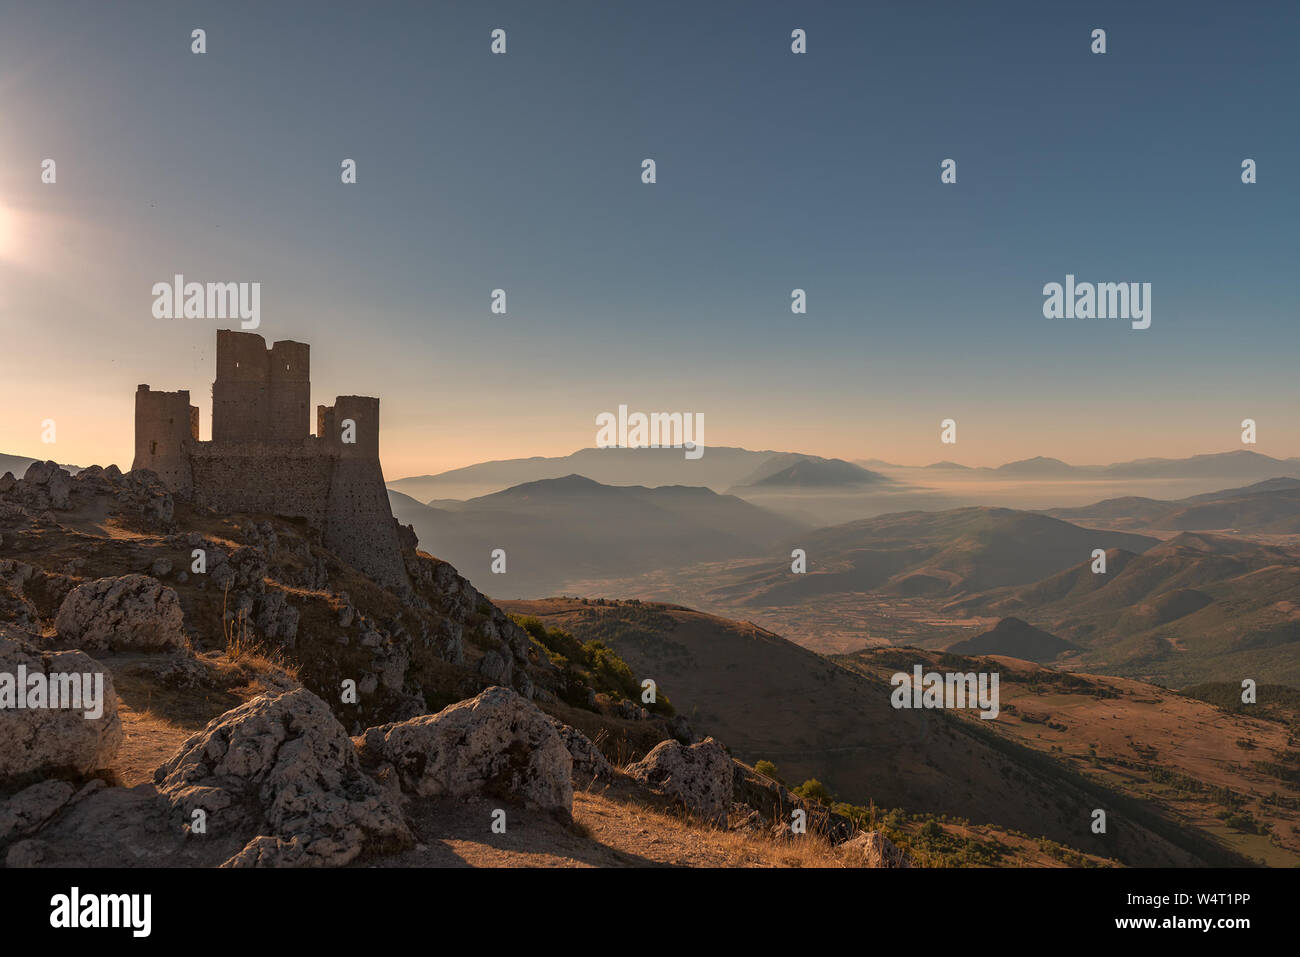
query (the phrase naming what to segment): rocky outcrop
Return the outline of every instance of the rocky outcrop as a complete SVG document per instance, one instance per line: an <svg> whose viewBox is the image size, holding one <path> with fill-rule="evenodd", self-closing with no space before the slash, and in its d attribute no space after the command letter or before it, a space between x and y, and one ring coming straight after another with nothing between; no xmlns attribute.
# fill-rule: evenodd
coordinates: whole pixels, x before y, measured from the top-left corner
<svg viewBox="0 0 1300 957"><path fill-rule="evenodd" d="M81 651L50 651L39 648L32 637L0 625L0 791L9 791L38 779L65 776L83 776L109 766L124 739L111 674ZM57 676L60 695L71 691L74 679L82 693L87 688L82 676L90 676L90 690L101 689L98 706L103 712L97 717L86 717L91 704L82 697L79 708L47 706L54 700L48 692L42 699L46 706L16 708L16 695L25 695L24 704L31 705L34 687L49 685L50 675ZM17 680L25 674L25 689Z"/></svg>
<svg viewBox="0 0 1300 957"><path fill-rule="evenodd" d="M793 836L791 831L792 813L797 809L804 810L806 817L805 822L808 832L824 835L833 845L847 840L855 834L857 829L851 820L814 801L805 800L770 778L739 762L734 762L733 790L732 794L733 808L742 807L745 811L744 819L751 821L761 819L777 837ZM748 813L752 809L759 818L749 818Z"/></svg>
<svg viewBox="0 0 1300 957"><path fill-rule="evenodd" d="M175 592L149 576L133 574L114 578L102 578L76 587L66 597L60 607L54 623L60 640L88 651L149 651L187 647L182 608Z"/></svg>
<svg viewBox="0 0 1300 957"><path fill-rule="evenodd" d="M154 773L159 791L187 828L198 809L205 811L207 831L251 831L255 836L227 864L231 866L335 866L348 863L366 850L396 851L414 841L398 807L361 769L351 740L323 701L303 688L257 698L211 721L203 731L187 740L181 751Z"/></svg>
<svg viewBox="0 0 1300 957"><path fill-rule="evenodd" d="M694 814L721 827L727 827L733 791L733 761L720 744L710 737L694 745L686 746L675 740L663 741L641 760L626 769L626 774L654 790L673 798Z"/></svg>
<svg viewBox="0 0 1300 957"><path fill-rule="evenodd" d="M47 780L35 784L0 802L0 846L35 832L69 802L77 791L73 785L63 780Z"/></svg>
<svg viewBox="0 0 1300 957"><path fill-rule="evenodd" d="M613 780L615 772L611 764L593 742L583 733L552 716L550 720L560 737L572 760L572 781L583 788L598 780Z"/></svg>
<svg viewBox="0 0 1300 957"><path fill-rule="evenodd" d="M0 579L0 621L10 624L19 629L34 634L40 632L40 621L37 609L22 593L20 589L12 588L8 582Z"/></svg>
<svg viewBox="0 0 1300 957"><path fill-rule="evenodd" d="M391 766L404 792L422 796L464 796L488 793L568 815L572 808L572 758L550 720L536 706L508 688L491 687L474 698L447 707L438 713L368 729L356 742L364 765L380 773Z"/></svg>
<svg viewBox="0 0 1300 957"><path fill-rule="evenodd" d="M852 866L876 868L912 868L913 864L909 855L891 842L883 833L876 831L868 831L859 833L839 846L839 850L847 862Z"/></svg>
<svg viewBox="0 0 1300 957"><path fill-rule="evenodd" d="M32 462L24 474L22 492L23 504L36 511L47 509L63 510L69 508L72 485L72 475L53 461Z"/></svg>

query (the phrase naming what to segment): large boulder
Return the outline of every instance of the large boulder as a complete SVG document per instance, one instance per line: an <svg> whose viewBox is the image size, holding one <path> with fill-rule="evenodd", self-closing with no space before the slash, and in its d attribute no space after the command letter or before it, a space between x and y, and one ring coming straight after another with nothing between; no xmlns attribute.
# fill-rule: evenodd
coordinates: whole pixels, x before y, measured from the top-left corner
<svg viewBox="0 0 1300 957"><path fill-rule="evenodd" d="M80 651L48 651L37 646L33 637L0 625L0 790L8 791L42 778L62 776L84 776L109 766L123 741L123 734L111 675L99 664ZM45 706L17 708L17 696L22 694L25 705L35 703L34 691L41 687L50 688L52 678L59 691L60 703L68 703L63 696L73 690L73 681L82 695L87 689L86 676L91 694L98 693L97 717L87 717L91 703L83 697L76 707L52 707L54 695L47 692L43 699Z"/></svg>
<svg viewBox="0 0 1300 957"><path fill-rule="evenodd" d="M490 687L476 697L451 705L435 715L426 715L369 729L355 740L363 762L369 767L392 766L403 791L422 796L464 796L482 794L513 798L524 803L569 815L572 808L572 758L547 716L517 692L503 687Z"/></svg>
<svg viewBox="0 0 1300 957"><path fill-rule="evenodd" d="M147 575L130 574L121 577L103 578L77 586L64 599L56 616L55 627L60 640L89 651L146 651L189 647L183 626L183 612L175 591Z"/></svg>
<svg viewBox="0 0 1300 957"><path fill-rule="evenodd" d="M25 494L32 506L42 508L65 509L69 507L72 484L72 475L53 461L31 463L24 475Z"/></svg>
<svg viewBox="0 0 1300 957"><path fill-rule="evenodd" d="M352 741L324 701L301 687L288 692L263 695L213 720L154 774L159 791L187 826L198 808L205 812L208 833L250 829L254 836L228 866L336 866L346 864L368 849L385 853L409 846L414 840L395 801L362 772Z"/></svg>
<svg viewBox="0 0 1300 957"><path fill-rule="evenodd" d="M703 741L688 747L675 740L664 740L640 761L628 767L625 773L652 789L672 797L693 813L721 827L727 827L733 789L733 762L721 745L710 736Z"/></svg>
<svg viewBox="0 0 1300 957"><path fill-rule="evenodd" d="M883 833L876 831L861 832L839 846L839 850L851 866L878 868L912 868L913 864L908 854L892 843Z"/></svg>

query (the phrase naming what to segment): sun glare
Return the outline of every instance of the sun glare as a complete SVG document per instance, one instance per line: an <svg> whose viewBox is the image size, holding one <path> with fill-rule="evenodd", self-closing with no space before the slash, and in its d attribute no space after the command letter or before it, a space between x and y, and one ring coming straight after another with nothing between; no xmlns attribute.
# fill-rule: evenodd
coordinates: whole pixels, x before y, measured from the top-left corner
<svg viewBox="0 0 1300 957"><path fill-rule="evenodd" d="M18 218L14 212L4 205L0 205L0 262L11 262L16 258L17 252Z"/></svg>

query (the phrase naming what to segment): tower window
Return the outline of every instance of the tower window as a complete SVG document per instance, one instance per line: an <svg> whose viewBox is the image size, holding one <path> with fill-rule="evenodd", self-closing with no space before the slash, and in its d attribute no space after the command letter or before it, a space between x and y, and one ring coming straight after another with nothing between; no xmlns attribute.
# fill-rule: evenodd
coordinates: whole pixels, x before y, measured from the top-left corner
<svg viewBox="0 0 1300 957"><path fill-rule="evenodd" d="M150 441L150 455L156 455L157 451L157 441Z"/></svg>

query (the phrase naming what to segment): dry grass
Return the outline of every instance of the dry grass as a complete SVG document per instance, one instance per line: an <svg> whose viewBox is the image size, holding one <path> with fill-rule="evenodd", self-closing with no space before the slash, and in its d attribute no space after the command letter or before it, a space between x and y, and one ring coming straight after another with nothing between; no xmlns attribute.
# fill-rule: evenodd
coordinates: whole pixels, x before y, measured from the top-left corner
<svg viewBox="0 0 1300 957"><path fill-rule="evenodd" d="M657 808L632 800L621 800L611 795L587 792L574 795L574 819L592 839L622 854L648 863L703 867L816 868L841 868L847 866L845 859L821 835L809 834L783 840L762 834L723 830L676 808Z"/></svg>
<svg viewBox="0 0 1300 957"><path fill-rule="evenodd" d="M225 656L230 663L239 667L245 673L252 672L254 676L282 673L296 681L300 680L298 665L286 657L282 649L258 639L250 627L246 609L241 608L238 614L228 618L227 605L229 585L223 594L222 615L222 630L225 637Z"/></svg>

